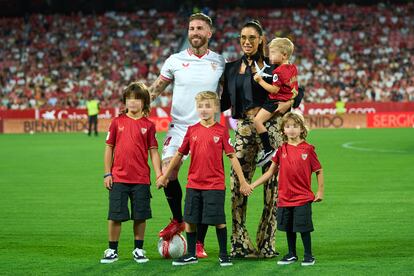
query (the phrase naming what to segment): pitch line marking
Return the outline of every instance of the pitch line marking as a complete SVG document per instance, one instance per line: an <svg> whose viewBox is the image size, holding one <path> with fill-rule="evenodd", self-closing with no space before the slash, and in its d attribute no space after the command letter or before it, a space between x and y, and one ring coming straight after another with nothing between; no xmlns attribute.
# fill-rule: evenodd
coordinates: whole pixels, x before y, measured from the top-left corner
<svg viewBox="0 0 414 276"><path fill-rule="evenodd" d="M342 144L342 147L348 149L360 151L372 152L389 153L408 153L408 151L398 150L391 150L381 149L369 148L354 146L354 145L359 143L359 144L364 142L349 142Z"/></svg>

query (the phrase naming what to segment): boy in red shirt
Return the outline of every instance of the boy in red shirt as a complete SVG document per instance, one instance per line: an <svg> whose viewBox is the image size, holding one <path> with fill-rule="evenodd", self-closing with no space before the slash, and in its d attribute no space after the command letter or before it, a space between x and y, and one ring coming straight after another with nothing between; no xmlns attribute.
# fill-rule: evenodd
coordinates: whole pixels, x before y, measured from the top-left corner
<svg viewBox="0 0 414 276"><path fill-rule="evenodd" d="M208 91L197 94L196 99L197 109L201 122L189 127L187 131L182 144L170 163L164 175L159 178L157 182L158 188L167 186L167 179L177 165L179 165L184 155L191 153L191 161L188 176L188 183L186 187L186 193L184 219L188 245L188 254L178 259L173 261L172 265L184 265L197 263L198 259L196 255L196 226L200 223L208 225L215 225L219 246L219 262L221 266L228 266L232 264L227 252L227 232L224 208L225 196L225 180L223 162L223 150L230 159L232 165L240 181L242 187L248 192L252 191L250 187L247 183L242 172L240 164L230 143L230 139L227 128L215 121L214 116L219 107L219 100L217 94L213 92Z"/></svg>
<svg viewBox="0 0 414 276"><path fill-rule="evenodd" d="M301 266L307 266L315 264L315 259L312 254L311 247L311 237L310 233L313 229L311 203L322 201L324 194L324 181L322 169L313 146L306 142L307 130L305 126L303 117L297 113L289 112L283 116L281 127L284 133L283 135L285 142L277 150L272 159L272 163L268 171L250 185L253 189L265 182L279 172L279 176L277 210L277 229L287 233L287 238L289 253L280 260L278 264L283 265L290 264L298 260L296 253L296 232L300 232L304 246L304 259ZM316 173L318 185L318 190L315 197L311 189L311 177L312 172ZM247 195L250 193L246 192L243 194Z"/></svg>
<svg viewBox="0 0 414 276"><path fill-rule="evenodd" d="M264 123L274 116L279 102L285 102L295 98L298 93L298 87L297 76L298 74L296 65L288 63L294 49L294 44L287 38L274 38L269 44L269 58L271 63L279 66L272 72L273 82L272 84L267 83L259 74L254 74L254 80L264 88L269 94L268 99L256 115L254 119L254 124L262 142L264 151L259 156L257 162L257 166L262 166L268 162L274 153L274 149L270 144L268 133Z"/></svg>
<svg viewBox="0 0 414 276"><path fill-rule="evenodd" d="M143 248L146 220L152 217L150 205L150 169L148 165L148 151L151 157L153 167L158 178L161 174L161 165L157 141L155 137L155 125L145 117L149 114L150 104L150 97L146 86L142 83L134 82L127 87L123 94L123 99L127 112L114 119L111 123L107 137L104 160L105 166L104 185L109 191L109 206L108 219L109 247L104 253L101 263L112 263L118 260L118 242L121 230L121 223L130 219L134 220L133 228L135 241L135 248L132 253L135 261L139 263L143 263L148 261ZM131 216L128 209L128 197L131 202Z"/></svg>

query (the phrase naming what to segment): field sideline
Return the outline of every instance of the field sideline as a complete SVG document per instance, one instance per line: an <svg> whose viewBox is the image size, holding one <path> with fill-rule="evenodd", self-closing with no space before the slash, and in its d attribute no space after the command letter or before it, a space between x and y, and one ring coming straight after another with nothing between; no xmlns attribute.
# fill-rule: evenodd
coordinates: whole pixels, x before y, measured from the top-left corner
<svg viewBox="0 0 414 276"><path fill-rule="evenodd" d="M0 204L2 225L0 229L0 275L31 274L124 274L139 273L143 275L202 275L263 275L286 274L319 275L354 274L401 275L414 274L414 164L414 129L405 129L366 129L314 130L310 132L309 141L315 145L325 173L325 201L313 206L315 230L312 239L316 264L312 267L301 267L299 263L283 267L275 265L277 259L261 260L235 260L233 267L220 268L217 261L218 248L214 228L210 227L206 241L206 247L209 257L192 266L182 267L171 267L171 261L162 259L157 252L158 231L169 221L170 213L163 192L152 187L152 199L153 219L148 221L144 247L150 260L147 264L136 264L132 258L133 241L131 222L124 223L119 248L120 260L112 265L103 265L98 263L107 245L107 193L103 186L103 155L105 134L101 133L98 138L79 134L0 135L0 176L1 197ZM257 189L248 201L248 227L251 237L255 236L257 224L262 210L262 189ZM277 232L277 247L283 256L287 249L284 232ZM227 191L226 211L229 233L231 231L230 192ZM188 164L187 160L180 175L181 183L184 188ZM298 254L302 259L303 248L298 238ZM229 163L226 159L226 176L229 171ZM159 133L159 142L165 134Z"/></svg>

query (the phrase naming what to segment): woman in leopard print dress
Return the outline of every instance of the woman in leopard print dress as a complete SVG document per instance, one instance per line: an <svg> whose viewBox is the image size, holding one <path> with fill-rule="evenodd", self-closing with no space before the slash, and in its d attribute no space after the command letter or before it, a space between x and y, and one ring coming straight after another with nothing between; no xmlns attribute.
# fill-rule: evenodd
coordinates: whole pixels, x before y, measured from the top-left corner
<svg viewBox="0 0 414 276"><path fill-rule="evenodd" d="M240 36L240 42L244 55L238 60L226 64L224 74L223 93L221 99L221 111L231 108L233 118L238 120L234 147L247 181L250 183L254 174L256 166L256 156L262 147L260 139L256 131L253 121L254 117L267 98L267 92L252 79L256 71L255 61L259 68L263 68L265 62L269 65L269 60L264 54L265 39L261 25L258 21L249 21L243 26ZM253 257L261 257L270 258L278 255L275 246L276 216L277 180L273 178L264 184L264 206L256 237L257 250L253 245L246 228L246 214L248 198L240 193L240 183L232 170L231 175L232 209L231 255L236 258ZM271 119L267 121L266 125L271 143L275 147L279 146L282 140L281 134L277 131L281 120L281 115L276 115ZM282 114L291 108L292 100L285 103L280 103L278 111ZM271 76L274 65L264 71ZM263 78L271 83L272 78Z"/></svg>

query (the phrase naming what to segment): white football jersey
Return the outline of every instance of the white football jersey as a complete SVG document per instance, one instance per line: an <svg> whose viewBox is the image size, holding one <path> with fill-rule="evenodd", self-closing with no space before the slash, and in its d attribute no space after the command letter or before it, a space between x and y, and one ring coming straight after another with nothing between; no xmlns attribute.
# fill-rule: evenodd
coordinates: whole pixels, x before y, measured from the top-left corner
<svg viewBox="0 0 414 276"><path fill-rule="evenodd" d="M205 91L212 91L218 93L219 87L219 80L224 70L225 62L224 58L220 55L208 49L206 54L200 57L192 53L190 49L186 49L169 57L164 64L161 70L161 77L167 80L172 81L173 89L171 113L172 123L186 125L193 125L199 121L199 117L196 110L195 96L200 92Z"/></svg>

